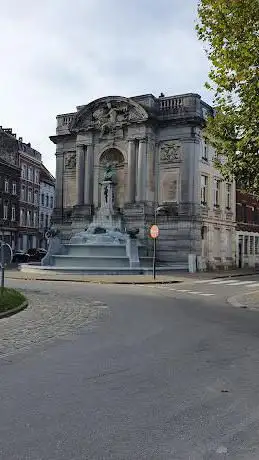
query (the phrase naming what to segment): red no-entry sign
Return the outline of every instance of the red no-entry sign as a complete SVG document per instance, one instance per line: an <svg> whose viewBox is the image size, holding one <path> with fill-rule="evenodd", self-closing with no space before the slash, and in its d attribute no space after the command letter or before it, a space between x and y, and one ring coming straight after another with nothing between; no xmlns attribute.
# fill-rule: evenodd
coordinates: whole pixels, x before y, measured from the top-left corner
<svg viewBox="0 0 259 460"><path fill-rule="evenodd" d="M159 235L159 227L156 225L152 225L150 229L150 234L151 238L156 239Z"/></svg>

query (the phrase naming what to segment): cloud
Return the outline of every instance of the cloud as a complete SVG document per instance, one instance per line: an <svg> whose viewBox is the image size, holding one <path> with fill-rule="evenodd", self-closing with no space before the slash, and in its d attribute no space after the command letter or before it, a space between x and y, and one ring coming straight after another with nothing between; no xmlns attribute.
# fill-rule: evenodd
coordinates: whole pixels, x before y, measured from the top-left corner
<svg viewBox="0 0 259 460"><path fill-rule="evenodd" d="M4 0L1 4L0 29L0 42L1 64L0 83L1 113L0 124L13 129L42 153L45 164L53 173L55 169L55 147L49 140L49 135L55 134L56 114L74 111L76 106L85 104L98 97L112 94L128 96L153 92L156 96L162 91L167 94L176 94L190 92L198 92L210 103L212 96L205 91L203 85L207 77L208 69L206 58L194 30L194 25L196 10L196 0L80 0L22 0Z"/></svg>

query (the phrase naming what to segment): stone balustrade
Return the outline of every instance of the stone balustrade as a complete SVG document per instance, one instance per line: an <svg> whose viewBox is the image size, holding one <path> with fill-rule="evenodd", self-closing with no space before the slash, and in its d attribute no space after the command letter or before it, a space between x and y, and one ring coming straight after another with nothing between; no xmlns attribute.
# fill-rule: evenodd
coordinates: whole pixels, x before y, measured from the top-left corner
<svg viewBox="0 0 259 460"><path fill-rule="evenodd" d="M160 114L164 117L170 116L177 117L186 115L191 114L197 116L202 116L201 99L199 95L193 94L185 94L187 95L168 97L159 97L159 108Z"/></svg>
<svg viewBox="0 0 259 460"><path fill-rule="evenodd" d="M71 122L73 119L75 114L73 113L69 113L67 114L59 115L56 117L57 121L56 133L59 134L63 133L68 131L68 127Z"/></svg>

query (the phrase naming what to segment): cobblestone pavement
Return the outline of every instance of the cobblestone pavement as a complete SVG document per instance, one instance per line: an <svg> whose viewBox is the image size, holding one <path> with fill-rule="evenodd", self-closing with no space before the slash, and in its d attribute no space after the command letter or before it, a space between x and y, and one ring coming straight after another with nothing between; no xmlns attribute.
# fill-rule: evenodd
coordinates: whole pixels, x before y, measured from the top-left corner
<svg viewBox="0 0 259 460"><path fill-rule="evenodd" d="M85 293L77 293L76 289L71 289L63 284L55 283L55 289L47 286L51 283L41 283L45 287L39 289L25 286L20 290L25 294L29 302L28 308L17 314L11 317L0 320L0 356L8 355L21 350L28 349L43 342L52 341L58 337L63 337L72 333L76 333L80 329L103 315L106 307L103 302L87 299Z"/></svg>

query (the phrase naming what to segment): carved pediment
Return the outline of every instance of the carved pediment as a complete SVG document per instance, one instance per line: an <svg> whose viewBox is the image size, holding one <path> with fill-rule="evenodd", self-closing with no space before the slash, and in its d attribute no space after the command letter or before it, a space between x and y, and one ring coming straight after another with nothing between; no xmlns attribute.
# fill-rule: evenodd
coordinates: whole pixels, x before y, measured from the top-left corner
<svg viewBox="0 0 259 460"><path fill-rule="evenodd" d="M71 123L69 127L70 131L78 133L82 132L86 132L92 129L98 130L101 136L111 132L115 132L124 126L135 122L139 123L145 121L148 117L148 115L144 108L132 100L122 97L108 97L106 98L99 99L82 108Z"/></svg>
<svg viewBox="0 0 259 460"><path fill-rule="evenodd" d="M164 141L160 147L160 161L166 163L178 163L178 162L182 161L182 150L181 145L179 142L173 141L166 141L165 143Z"/></svg>

